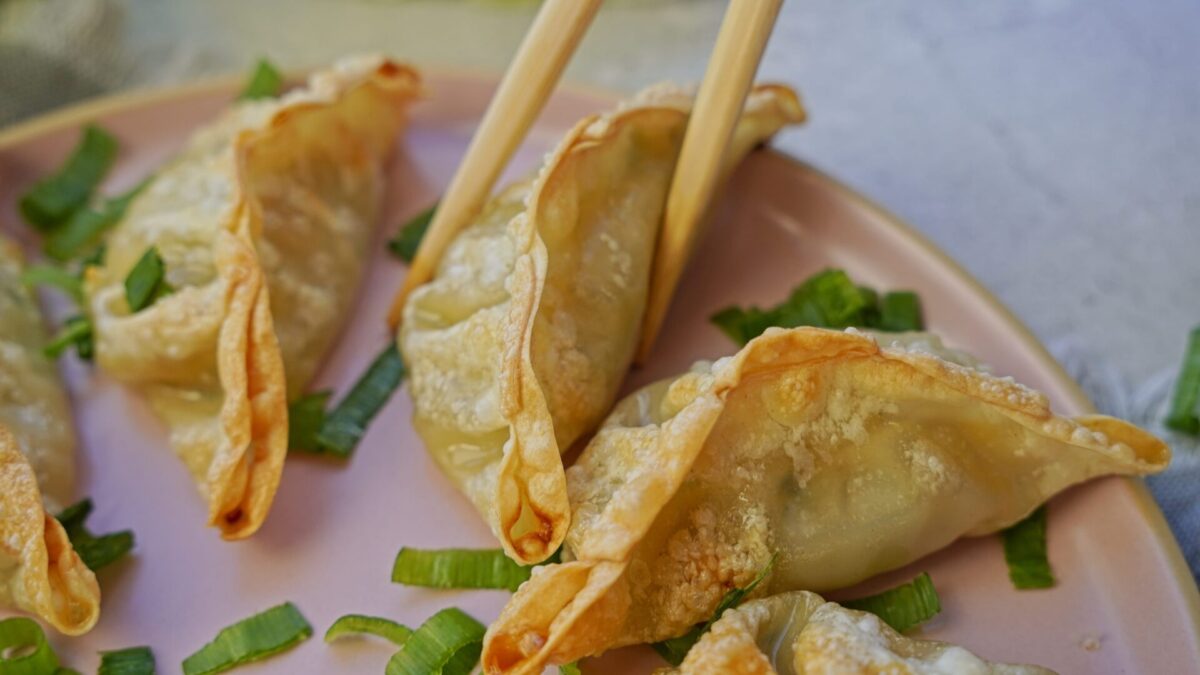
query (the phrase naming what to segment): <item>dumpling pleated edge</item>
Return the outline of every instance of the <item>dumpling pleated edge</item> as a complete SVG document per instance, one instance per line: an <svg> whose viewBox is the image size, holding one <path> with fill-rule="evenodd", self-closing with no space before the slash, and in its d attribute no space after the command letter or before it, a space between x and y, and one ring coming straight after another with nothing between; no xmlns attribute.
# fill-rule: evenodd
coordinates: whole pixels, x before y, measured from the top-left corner
<svg viewBox="0 0 1200 675"><path fill-rule="evenodd" d="M621 627L630 609L626 573L631 554L665 506L677 492L704 447L706 438L722 413L729 393L745 380L786 367L849 356L880 358L903 363L966 395L993 406L1014 421L1049 438L1100 453L1123 467L1118 474L1141 475L1162 471L1170 460L1170 449L1163 441L1127 422L1096 414L1069 419L1052 414L1044 396L1006 378L999 378L922 353L880 348L873 338L860 333L808 328L787 329L771 328L733 356L714 363L709 381L677 412L658 424L656 443L661 450L650 476L639 479L638 495L615 495L596 522L571 525L586 528L568 562L535 568L530 580L517 591L487 632L481 660L486 673L536 673L549 663L566 663L619 646ZM967 532L967 536L983 535L997 528Z"/></svg>
<svg viewBox="0 0 1200 675"><path fill-rule="evenodd" d="M0 556L14 556L18 562L11 570L0 575L0 583L9 585L3 592L19 609L36 614L65 635L80 635L89 631L97 623L100 612L100 589L95 575L77 555L61 523L45 510L34 472L9 431L0 424L0 525Z"/></svg>
<svg viewBox="0 0 1200 675"><path fill-rule="evenodd" d="M409 102L420 96L421 80L415 69L378 58L373 68L364 73L355 73L353 66L322 74L312 95L300 97L275 111L261 128L240 133L235 142L235 159L238 176L238 203L229 222L224 224L215 243L215 261L218 277L227 280L227 313L220 328L217 358L218 377L225 395L219 418L225 434L210 463L204 491L209 501L209 524L218 527L226 539L242 539L255 533L264 522L278 488L287 451L287 390L283 361L275 331L265 276L259 262L254 240L261 229L262 216L257 203L245 195L246 154L253 144L268 139L275 128L291 123L296 117L336 106L346 92L363 86L375 89L380 97L391 99L401 119Z"/></svg>
<svg viewBox="0 0 1200 675"><path fill-rule="evenodd" d="M518 253L511 279L510 294L513 301L504 353L506 378L501 381L501 404L509 419L511 435L499 468L494 529L509 556L525 565L545 560L561 545L571 520L561 453L550 412L535 371L531 351L535 321L542 290L547 282L547 252L537 233L543 198L570 174L572 160L619 136L625 127L636 125L646 116L687 113L693 101L690 95L674 87L664 85L646 89L611 115L587 117L576 125L547 160L532 189L519 236L524 249ZM757 144L786 125L803 122L806 114L795 91L784 85L766 84L753 87L737 128L739 136L731 145ZM510 535L519 521L538 520L525 536L516 539Z"/></svg>
<svg viewBox="0 0 1200 675"><path fill-rule="evenodd" d="M748 602L724 613L691 649L678 669L665 671L661 675L773 675L778 672L887 672L942 673L950 662L956 671L967 671L981 675L991 673L1007 675L1055 675L1053 671L1037 666L989 662L961 647L947 643L909 637L896 632L878 618L865 612L848 609L808 591L795 591ZM792 663L778 663L778 659L792 657Z"/></svg>

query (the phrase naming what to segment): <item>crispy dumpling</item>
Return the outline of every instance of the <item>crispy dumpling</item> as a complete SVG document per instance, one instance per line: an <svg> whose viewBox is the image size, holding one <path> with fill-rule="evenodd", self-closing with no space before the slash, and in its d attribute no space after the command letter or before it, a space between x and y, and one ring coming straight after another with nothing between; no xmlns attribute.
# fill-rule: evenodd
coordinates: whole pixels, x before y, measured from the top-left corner
<svg viewBox="0 0 1200 675"><path fill-rule="evenodd" d="M52 362L41 353L47 339L35 301L20 282L21 258L15 246L0 238L0 605L35 613L65 634L78 635L91 629L99 617L100 591L95 576L76 554L61 524L51 514L66 506L74 486L74 460L75 438L66 396Z"/></svg>
<svg viewBox="0 0 1200 675"><path fill-rule="evenodd" d="M943 675L952 674L993 675L1054 675L1052 671L1037 666L990 663L961 647L941 642L911 638L898 633L874 615L844 608L811 592L797 591L749 602L727 611L691 649L678 669L663 672L682 675L845 675L887 673L895 675Z"/></svg>
<svg viewBox="0 0 1200 675"><path fill-rule="evenodd" d="M596 426L612 405L632 359L647 298L649 273L667 192L691 103L690 95L666 86L649 88L611 114L583 119L548 157L538 176L512 185L497 195L447 249L432 280L412 293L404 308L399 344L409 368L415 427L440 467L474 503L512 558L527 564L541 561L558 549L570 519L560 454ZM782 86L758 86L751 93L727 158L727 173L746 154L785 125L802 121L805 114L794 92Z"/></svg>
<svg viewBox="0 0 1200 675"><path fill-rule="evenodd" d="M277 488L287 448L287 398L298 394L315 371L342 324L362 275L366 250L382 198L382 169L406 121L408 104L419 94L419 78L413 70L381 58L345 60L311 78L307 87L273 100L240 102L211 125L198 131L175 159L157 173L109 238L104 267L91 269L85 285L94 326L97 362L108 374L140 391L169 427L172 447L187 465L209 504L209 520L228 540L249 536L262 525ZM139 312L130 313L123 285L129 270L152 245L165 261L165 280L175 291Z"/></svg>
<svg viewBox="0 0 1200 675"><path fill-rule="evenodd" d="M1015 523L1055 493L1101 474L1140 475L1162 470L1170 459L1166 444L1129 423L1102 416L1065 418L1053 415L1044 396L1011 381L919 351L881 347L864 333L801 328L769 330L735 355L638 391L620 402L567 475L573 519L564 549L564 563L537 569L489 630L482 659L488 672L536 672L548 661L563 663L621 645L657 641L680 634L709 617L726 591L745 585L777 554L773 571L760 587L762 594L841 588L909 563L964 536L985 535Z"/></svg>

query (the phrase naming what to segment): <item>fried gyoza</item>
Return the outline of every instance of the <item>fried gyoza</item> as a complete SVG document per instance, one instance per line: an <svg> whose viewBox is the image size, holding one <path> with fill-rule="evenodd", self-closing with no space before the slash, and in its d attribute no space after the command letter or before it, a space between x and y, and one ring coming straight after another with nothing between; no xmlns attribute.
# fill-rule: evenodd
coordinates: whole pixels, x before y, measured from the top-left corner
<svg viewBox="0 0 1200 675"><path fill-rule="evenodd" d="M798 591L753 601L726 611L689 652L678 669L666 672L681 675L840 675L887 673L897 675L941 675L947 673L970 673L974 675L1054 675L1052 671L1037 666L991 663L958 646L940 642L907 637L898 633L872 614L844 608L813 593Z"/></svg>
<svg viewBox="0 0 1200 675"><path fill-rule="evenodd" d="M404 309L399 345L409 367L415 427L441 468L472 501L513 558L525 564L541 561L558 549L570 519L560 453L595 428L612 405L632 359L647 298L649 274L669 186L691 105L691 95L662 86L647 90L612 113L582 120L549 156L537 176L504 189L447 249L432 280L412 293ZM752 90L725 161L727 173L754 147L788 124L802 121L804 113L794 92L782 86L759 86Z"/></svg>
<svg viewBox="0 0 1200 675"><path fill-rule="evenodd" d="M142 393L170 429L171 446L185 462L209 504L209 521L231 540L251 535L264 521L277 488L287 448L287 398L301 392L340 329L362 275L366 250L382 198L382 171L419 89L419 78L413 70L379 58L347 60L314 75L306 87L272 100L241 102L194 135L180 154L153 177L109 238L104 266L90 269L85 289L95 329L96 361L108 374ZM134 314L126 302L124 282L132 267L153 245L165 263L165 281L174 291Z"/></svg>
<svg viewBox="0 0 1200 675"><path fill-rule="evenodd" d="M11 607L37 614L65 634L76 635L89 631L99 618L100 592L95 576L76 554L61 524L49 513L58 511L70 500L74 482L76 444L67 398L52 362L43 354L46 337L38 307L20 281L21 258L16 246L0 238L0 606Z"/></svg>
<svg viewBox="0 0 1200 675"><path fill-rule="evenodd" d="M564 663L620 645L657 641L681 634L710 616L727 590L745 585L778 553L772 573L760 587L762 593L841 588L911 562L964 536L985 535L1017 522L1050 497L1069 486L1100 475L1141 475L1162 470L1170 459L1166 444L1130 424L1104 416L1060 417L1052 413L1044 396L1011 381L939 358L927 349L881 348L873 338L859 333L802 328L769 330L735 355L645 388L621 401L567 475L573 517L561 564L540 567L518 591L488 633L482 660L488 672L537 672L547 662Z"/></svg>

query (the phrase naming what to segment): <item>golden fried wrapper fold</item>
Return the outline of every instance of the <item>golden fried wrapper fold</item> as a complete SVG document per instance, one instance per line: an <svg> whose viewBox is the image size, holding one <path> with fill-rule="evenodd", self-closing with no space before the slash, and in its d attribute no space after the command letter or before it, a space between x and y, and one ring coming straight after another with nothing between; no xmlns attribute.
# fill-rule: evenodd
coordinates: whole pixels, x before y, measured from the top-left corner
<svg viewBox="0 0 1200 675"><path fill-rule="evenodd" d="M36 476L30 464L17 445L16 438L0 423L0 606L9 606L37 615L66 635L80 635L90 630L98 620L100 611L100 589L94 574L77 555L62 526L44 507Z"/></svg>
<svg viewBox="0 0 1200 675"><path fill-rule="evenodd" d="M670 183L692 101L691 95L668 85L649 88L610 114L590 117L578 123L548 157L537 176L503 189L447 249L432 280L414 291L404 307L399 344L410 371L409 386L414 403L414 425L440 467L473 502L512 558L526 564L541 562L559 547L570 519L561 454L594 429L612 405L631 362L641 328L655 246ZM727 174L753 148L785 126L803 121L804 112L795 93L784 86L764 85L753 88L725 161Z"/></svg>
<svg viewBox="0 0 1200 675"><path fill-rule="evenodd" d="M408 105L420 95L420 78L414 70L377 56L345 60L312 75L307 86L276 99L238 103L212 124L197 131L177 157L157 172L110 236L104 266L90 269L85 286L95 331L97 362L106 372L140 392L169 427L172 447L187 465L209 505L209 521L228 539L246 538L261 526L275 497L287 448L287 400L302 391L342 326L363 273L369 242L382 199L383 169L406 122ZM132 314L124 298L124 280L132 267L152 245L165 262L165 280L174 291Z"/></svg>
<svg viewBox="0 0 1200 675"><path fill-rule="evenodd" d="M547 663L565 663L618 646L669 639L708 619L725 593L750 582L775 554L778 558L758 594L841 588L909 563L962 537L989 534L1020 520L1053 495L1077 483L1102 475L1142 475L1163 470L1171 453L1162 441L1126 422L1100 416L1065 418L1052 413L1043 395L1013 382L902 344L883 348L869 335L811 328L770 329L735 355L637 391L619 403L567 475L572 517L562 563L541 568L521 587L488 632L482 658L487 673L538 672Z"/></svg>
<svg viewBox="0 0 1200 675"><path fill-rule="evenodd" d="M971 673L981 675L1054 675L1053 671L1036 666L992 663L961 647L946 643L908 637L898 633L872 614L844 608L811 592L797 591L748 602L727 611L692 648L678 669L659 671L664 675L868 675L879 673L902 675L939 675L945 673Z"/></svg>

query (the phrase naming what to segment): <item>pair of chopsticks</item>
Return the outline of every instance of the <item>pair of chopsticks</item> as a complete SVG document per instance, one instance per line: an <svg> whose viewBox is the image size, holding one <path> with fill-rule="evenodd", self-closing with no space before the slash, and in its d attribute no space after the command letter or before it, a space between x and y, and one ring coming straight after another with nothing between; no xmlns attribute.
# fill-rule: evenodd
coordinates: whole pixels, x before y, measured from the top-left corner
<svg viewBox="0 0 1200 675"><path fill-rule="evenodd" d="M663 228L658 241L638 358L639 363L649 355L686 262L695 244L697 232L719 174L721 163L783 0L731 0L691 114L667 200ZM499 175L523 139L555 87L567 62L585 33L602 0L545 0L497 91L437 209L389 313L390 325L398 326L404 302L411 291L428 281L447 246L481 209Z"/></svg>

